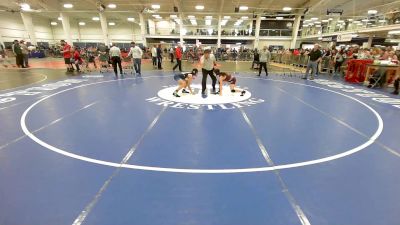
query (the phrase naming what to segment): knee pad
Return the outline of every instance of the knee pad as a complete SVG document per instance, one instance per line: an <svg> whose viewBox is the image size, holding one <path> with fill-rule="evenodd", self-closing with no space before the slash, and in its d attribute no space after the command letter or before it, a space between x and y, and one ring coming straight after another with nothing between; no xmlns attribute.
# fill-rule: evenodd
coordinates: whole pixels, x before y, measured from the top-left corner
<svg viewBox="0 0 400 225"><path fill-rule="evenodd" d="M231 90L232 94L233 93L237 92L235 90Z"/></svg>

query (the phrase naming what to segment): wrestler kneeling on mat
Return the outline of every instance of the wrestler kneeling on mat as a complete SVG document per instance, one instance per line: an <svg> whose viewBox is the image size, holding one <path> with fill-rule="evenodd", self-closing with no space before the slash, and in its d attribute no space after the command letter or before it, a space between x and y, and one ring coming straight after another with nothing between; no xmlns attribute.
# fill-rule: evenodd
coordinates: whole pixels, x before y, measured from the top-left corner
<svg viewBox="0 0 400 225"><path fill-rule="evenodd" d="M187 73L183 73L175 74L174 76L174 80L177 81L179 86L178 87L173 93L173 94L175 97L179 97L181 96L177 93L182 89L182 93L188 93L193 94L190 84L191 84L193 79L197 76L198 71L195 67L191 72ZM184 88L188 88L189 90L189 92L185 90L187 89Z"/></svg>
<svg viewBox="0 0 400 225"><path fill-rule="evenodd" d="M237 79L233 75L225 73L226 72L220 72L220 70L218 69L216 69L214 70L215 74L219 76L219 90L218 92L221 97L222 95L222 89L224 82L229 83L230 87L232 93L239 92L241 93L240 96L245 96L243 95L247 92L244 90L236 88L236 83Z"/></svg>

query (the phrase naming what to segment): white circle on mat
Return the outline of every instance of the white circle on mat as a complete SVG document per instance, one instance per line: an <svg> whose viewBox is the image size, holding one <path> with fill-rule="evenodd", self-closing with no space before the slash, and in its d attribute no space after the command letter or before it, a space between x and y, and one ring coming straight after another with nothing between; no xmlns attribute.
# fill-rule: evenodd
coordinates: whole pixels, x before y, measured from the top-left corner
<svg viewBox="0 0 400 225"><path fill-rule="evenodd" d="M79 88L104 83L115 82L121 80L113 80L103 81L77 86L63 90L45 97L35 102L26 109L21 117L20 122L21 127L24 133L36 143L50 150L68 157L96 164L120 168L124 168L141 170L162 172L181 173L204 174L220 174L243 173L261 172L270 171L300 167L318 164L331 161L345 157L361 151L371 145L379 137L383 130L383 121L381 117L373 108L361 101L351 96L332 90L316 86L288 81L268 79L245 77L240 77L243 78L276 82L286 83L309 87L333 93L350 99L363 106L373 113L373 114L377 120L378 126L374 134L370 137L362 144L350 149L348 149L343 152L333 155L317 159L294 163L264 167L221 169L196 169L176 168L172 168L149 166L145 166L129 164L124 164L96 159L72 153L70 151L53 146L35 136L26 126L26 118L31 109L41 102L46 100L59 94ZM131 80L135 78L126 78L123 80ZM159 77L159 76L146 77L146 78Z"/></svg>
<svg viewBox="0 0 400 225"><path fill-rule="evenodd" d="M177 88L177 86L168 87L160 90L158 93L158 96L166 100L182 103L191 104L203 105L218 104L222 104L233 103L243 101L248 99L251 97L251 93L247 90L243 97L239 95L242 93L238 92L232 93L229 86L223 86L222 92L222 96L214 94L211 94L212 86L210 85L207 86L207 97L203 98L201 93L202 87L200 84L191 85L194 94L184 94L179 91L178 93L181 97L176 97L172 94ZM185 89L189 92L188 88ZM218 86L217 89L218 91Z"/></svg>

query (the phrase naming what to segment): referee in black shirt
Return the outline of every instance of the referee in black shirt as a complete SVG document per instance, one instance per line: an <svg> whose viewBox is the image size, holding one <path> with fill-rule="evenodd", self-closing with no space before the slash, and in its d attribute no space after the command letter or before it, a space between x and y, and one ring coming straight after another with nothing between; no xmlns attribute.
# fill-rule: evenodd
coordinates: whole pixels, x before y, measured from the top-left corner
<svg viewBox="0 0 400 225"><path fill-rule="evenodd" d="M311 77L310 80L313 80L315 75L317 72L318 65L319 63L322 59L322 53L319 49L319 45L317 44L315 44L313 49L308 54L309 58L309 62L308 62L306 71L305 76L301 79L307 79L309 74L309 70L312 69Z"/></svg>

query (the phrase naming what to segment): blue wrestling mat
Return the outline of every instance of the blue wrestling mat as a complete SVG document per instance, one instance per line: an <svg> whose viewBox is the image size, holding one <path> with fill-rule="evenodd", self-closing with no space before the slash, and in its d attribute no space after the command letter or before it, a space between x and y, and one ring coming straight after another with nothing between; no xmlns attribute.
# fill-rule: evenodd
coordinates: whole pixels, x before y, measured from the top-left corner
<svg viewBox="0 0 400 225"><path fill-rule="evenodd" d="M159 72L145 72L142 77L127 76L117 80L110 74L84 76L0 92L0 225L78 225L82 224L99 225L176 225L180 224L217 225L310 225L398 225L400 220L400 151L399 147L400 99L389 94L354 85L323 79L305 81L298 78L275 75L259 78L249 73L236 74L238 87L246 90L246 94L231 93L226 85L222 96L211 94L209 85L207 99L201 96L201 75L193 81L194 95L184 94L179 98L172 95L177 86L172 74Z"/></svg>

